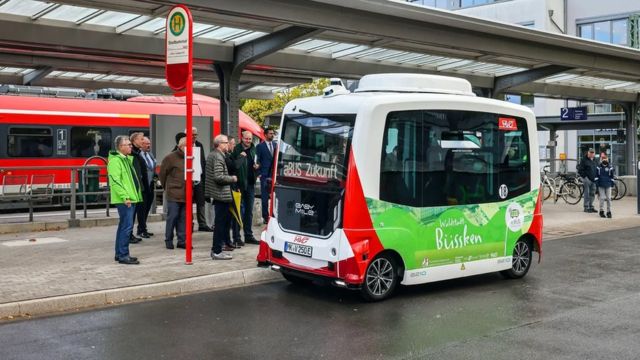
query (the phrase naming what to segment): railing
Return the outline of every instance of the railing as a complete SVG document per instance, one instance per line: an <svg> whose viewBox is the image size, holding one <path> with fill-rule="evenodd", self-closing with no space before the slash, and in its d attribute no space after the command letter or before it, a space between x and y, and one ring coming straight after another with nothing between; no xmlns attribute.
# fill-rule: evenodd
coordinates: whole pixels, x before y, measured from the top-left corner
<svg viewBox="0 0 640 360"><path fill-rule="evenodd" d="M0 205L4 204L3 209L28 209L28 216L29 222L33 222L34 210L40 208L64 208L68 205L70 211L69 220L77 220L78 200L82 203L83 218L88 218L88 205L104 205L105 215L110 217L110 194L106 172L106 160L100 157L93 157L88 159L83 166L52 166L30 167L0 167ZM70 172L70 182L55 182L55 174L64 173L65 169ZM163 191L155 188L155 182L152 182L154 196L151 211L155 215L157 207L155 196ZM105 165L87 165L90 161L96 159L103 161ZM98 190L87 191L94 186ZM95 201L91 201L91 196L96 197ZM100 184L106 184L101 189ZM60 198L57 202L52 200ZM48 203L42 204L48 199ZM67 203L66 198L70 198Z"/></svg>

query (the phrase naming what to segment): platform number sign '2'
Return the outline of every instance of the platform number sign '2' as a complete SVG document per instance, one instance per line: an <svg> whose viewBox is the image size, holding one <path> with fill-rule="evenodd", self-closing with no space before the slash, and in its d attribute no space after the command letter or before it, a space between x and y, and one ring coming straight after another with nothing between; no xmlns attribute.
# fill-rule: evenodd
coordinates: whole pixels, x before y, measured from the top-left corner
<svg viewBox="0 0 640 360"><path fill-rule="evenodd" d="M500 130L507 131L511 131L518 130L516 120L515 118L499 117L498 121L499 129Z"/></svg>

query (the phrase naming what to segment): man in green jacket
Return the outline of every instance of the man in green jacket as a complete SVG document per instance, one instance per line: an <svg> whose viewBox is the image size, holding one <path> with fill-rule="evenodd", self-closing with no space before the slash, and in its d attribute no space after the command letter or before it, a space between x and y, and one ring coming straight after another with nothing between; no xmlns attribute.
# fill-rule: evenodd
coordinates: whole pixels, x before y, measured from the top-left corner
<svg viewBox="0 0 640 360"><path fill-rule="evenodd" d="M111 204L115 205L118 211L119 217L119 222L116 235L115 250L115 260L122 264L139 264L138 258L129 255L129 238L133 228L133 218L135 213L136 205L142 201L141 185L138 177L132 165L134 158L130 155L132 151L132 144L127 136L122 135L116 137L114 144L116 150L109 153L107 172L108 170Z"/></svg>
<svg viewBox="0 0 640 360"><path fill-rule="evenodd" d="M244 237L244 242L251 244L260 244L254 237L252 230L253 210L255 195L255 185L257 177L257 172L258 166L255 161L256 159L256 149L252 141L254 137L250 131L243 131L241 141L233 150L232 157L238 166L237 170L238 186L241 192L241 206ZM243 245L241 242L235 245Z"/></svg>

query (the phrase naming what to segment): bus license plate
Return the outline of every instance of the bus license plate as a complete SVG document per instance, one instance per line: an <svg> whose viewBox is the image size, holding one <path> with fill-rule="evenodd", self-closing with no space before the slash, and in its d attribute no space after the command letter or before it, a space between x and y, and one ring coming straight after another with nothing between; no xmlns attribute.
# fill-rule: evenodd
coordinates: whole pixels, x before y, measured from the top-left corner
<svg viewBox="0 0 640 360"><path fill-rule="evenodd" d="M284 251L290 253L308 257L312 257L312 247L310 246L293 243L287 242L285 242L285 246Z"/></svg>

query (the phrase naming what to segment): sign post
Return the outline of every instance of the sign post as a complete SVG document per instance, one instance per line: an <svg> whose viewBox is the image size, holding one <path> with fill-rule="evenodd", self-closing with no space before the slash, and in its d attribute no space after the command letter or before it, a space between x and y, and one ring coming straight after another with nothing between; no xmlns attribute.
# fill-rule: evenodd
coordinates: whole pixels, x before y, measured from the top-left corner
<svg viewBox="0 0 640 360"><path fill-rule="evenodd" d="M193 98L192 77L193 23L191 13L185 5L176 5L169 12L166 23L166 60L165 73L167 82L170 88L176 92L176 96L186 96L186 132L187 142L185 156L185 181L186 241L186 264L192 265L192 219L193 213L192 209L193 185L193 157L192 108Z"/></svg>

